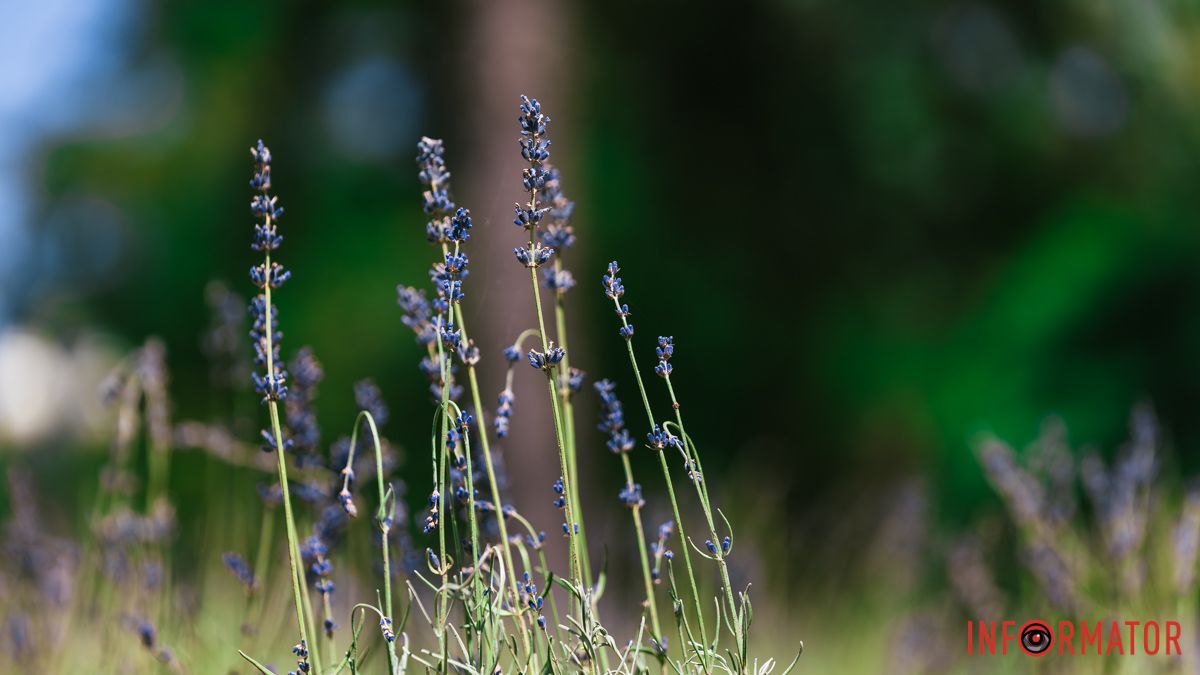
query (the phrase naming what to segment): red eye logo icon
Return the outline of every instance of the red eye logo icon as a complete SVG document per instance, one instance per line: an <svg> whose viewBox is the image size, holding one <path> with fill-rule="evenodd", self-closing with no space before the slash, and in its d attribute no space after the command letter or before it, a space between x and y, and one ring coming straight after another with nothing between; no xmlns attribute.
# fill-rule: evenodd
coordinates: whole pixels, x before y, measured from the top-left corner
<svg viewBox="0 0 1200 675"><path fill-rule="evenodd" d="M1053 640L1049 627L1042 621L1030 621L1023 626L1020 633L1021 646L1027 655L1037 657L1048 653Z"/></svg>

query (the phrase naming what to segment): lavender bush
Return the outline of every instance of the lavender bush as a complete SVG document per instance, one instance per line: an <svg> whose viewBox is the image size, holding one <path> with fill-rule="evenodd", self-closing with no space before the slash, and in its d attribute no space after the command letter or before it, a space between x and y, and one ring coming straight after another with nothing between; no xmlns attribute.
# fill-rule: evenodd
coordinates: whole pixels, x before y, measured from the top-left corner
<svg viewBox="0 0 1200 675"><path fill-rule="evenodd" d="M466 323L464 311L470 267L471 211L455 203L441 139L421 138L417 156L428 240L436 257L429 273L433 294L409 285L397 288L402 319L425 351L419 370L428 378L434 403L431 429L429 498L421 545L402 537L410 559L415 545L425 548L395 586L392 546L408 520L398 509L400 485L390 477L389 448L377 429L383 413L377 391L361 386L360 407L348 441L328 457L321 455L312 404L322 372L310 350L301 349L285 370L275 294L292 276L279 262L281 205L272 193L272 155L261 140L251 151L255 164L251 210L258 219L251 248L263 257L249 272L259 293L253 300L254 386L268 412L263 449L274 457L276 483L262 490L268 505L281 504L296 638L294 673L360 672L376 649L385 653L375 672L399 673L415 667L444 673L555 672L772 672L775 660L751 660L748 637L753 615L748 593L733 587L726 562L733 549L733 528L712 504L696 444L687 433L671 379L674 339L659 337L654 370L670 395L673 412L667 419L654 416L634 351L634 332L615 261L602 276L603 291L613 302L619 325L614 332L626 343L632 374L645 411L645 447L658 456L673 517L648 541L642 517L645 500L627 455L637 446L611 380L597 381L608 448L620 457L626 480L618 498L630 509L645 601L633 610L636 635L618 637L606 628L598 610L607 575L593 565L581 501L574 396L582 390L586 374L571 365L566 326L567 294L576 284L562 257L576 239L570 221L574 204L563 194L560 174L550 163L549 119L536 99L521 97L518 121L524 195L516 205L514 223L525 233L513 255L529 273L534 323L503 350L507 381L494 413L484 406L477 371L486 362ZM567 553L566 570L551 570L544 550L553 543L501 492L500 463L490 439L506 437L516 406L512 385L524 360L545 379L559 479L550 487L564 520L559 526ZM332 567L358 515L368 515L379 549L379 587L345 616L349 635L339 646L339 620L332 611ZM276 516L268 509L263 521L259 558L254 565L235 553L225 555L225 565L250 592L258 587ZM676 477L690 484L703 516L703 548L687 535L675 486ZM699 561L712 563L721 596L711 604L700 592L706 571ZM679 533L683 580L678 584L669 537ZM552 295L553 333L543 311L542 288ZM263 674L275 671L243 651L242 656ZM659 607L666 600L675 624L668 630ZM296 513L295 499L312 505L312 515ZM311 536L301 539L301 522L313 520ZM370 498L358 493L370 481ZM370 637L377 625L378 647Z"/></svg>
<svg viewBox="0 0 1200 675"><path fill-rule="evenodd" d="M749 638L754 616L747 586L734 586L734 528L714 498L696 441L686 431L681 399L673 383L677 342L666 335L641 348L618 262L596 272L592 289L613 306L609 339L623 343L630 368L589 385L567 335L569 300L577 282L565 259L576 238L561 174L550 162L549 120L537 100L521 97L516 132L525 166L513 218L514 258L529 274L528 328L512 335L478 337L469 331L464 307L475 287L469 257L475 221L452 188L442 140L419 139L417 169L432 261L428 283L397 287L398 317L424 352L417 368L429 385L430 407L397 415L404 424L430 425L429 449L405 454L381 432L393 414L374 380L361 380L352 391L359 412L343 436L326 445L316 412L325 371L313 349L301 345L286 357L277 299L292 275L281 263L284 212L272 184L273 155L261 140L251 149L254 216L250 350L245 349L244 298L219 283L206 290L213 321L201 344L212 365L213 390L237 408L238 390L251 383L263 430L246 434L231 420L172 421L165 345L151 338L118 365L102 392L115 410L116 431L88 513L89 535L79 542L49 535L31 477L15 467L7 474L12 515L5 529L0 664L15 672L228 672L232 663L269 674L577 672L788 673L797 665L753 657ZM897 616L869 617L835 628L878 648L889 672L955 672L961 668L961 620L996 621L1032 613L1049 618L1122 616L1132 611L1193 621L1200 533L1200 489L1173 484L1164 474L1164 434L1148 405L1130 415L1130 441L1107 462L1096 450L1070 448L1064 424L1050 419L1037 440L1021 453L992 437L976 447L981 467L1008 515L938 547L928 539L923 481L901 490L873 544L896 585L914 585L927 548L943 554L941 562L923 560L943 581L930 608L907 596ZM588 538L579 461L581 429L592 431L578 399L597 395L595 435L620 464L623 481L610 492L630 514L621 538L606 550ZM551 423L541 434L557 478L534 497L506 494L501 443L524 407L548 406ZM180 559L179 523L170 478L182 448L201 448L227 472L205 482L207 528L235 536L204 537L194 560ZM602 556L626 555L636 566L634 606L600 603L610 582ZM406 461L428 470L420 513L410 515L397 469ZM519 376L545 379L542 400L516 400L514 383ZM562 522L536 523L527 500L545 499L559 510ZM494 400L480 388L480 374L493 363L505 384ZM659 473L667 520L646 522ZM1165 670L1194 670L1189 647L1184 656L1159 663ZM1023 566L1016 580L1000 574L1006 552ZM652 453L651 475L635 475L636 452ZM635 392L639 411L630 419L618 392ZM660 385L670 410L655 410L649 388ZM865 630L862 623L882 625L889 647ZM563 552L564 567L551 566L554 549ZM507 345L489 356L482 342ZM199 566L199 581L179 572Z"/></svg>

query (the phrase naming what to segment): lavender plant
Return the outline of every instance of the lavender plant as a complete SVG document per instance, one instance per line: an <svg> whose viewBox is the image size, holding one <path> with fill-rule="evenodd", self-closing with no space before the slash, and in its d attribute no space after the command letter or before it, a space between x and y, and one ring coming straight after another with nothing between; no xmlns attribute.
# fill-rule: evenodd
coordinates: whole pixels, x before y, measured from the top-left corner
<svg viewBox="0 0 1200 675"><path fill-rule="evenodd" d="M962 537L949 548L946 561L952 589L970 618L990 621L1002 616L1006 606L1032 607L1051 616L1115 616L1156 608L1165 616L1184 619L1196 616L1195 576L1200 525L1200 493L1195 486L1184 486L1181 500L1166 498L1176 487L1157 479L1164 448L1162 432L1150 407L1136 406L1130 417L1130 441L1107 463L1095 450L1071 451L1065 429L1060 420L1049 419L1040 437L1021 454L996 438L984 438L977 450L985 475L1004 503L1018 546L1017 555L1036 591L1031 598L1020 598L1020 592L1002 588L988 561L997 545L975 536ZM1163 583L1152 583L1154 571L1162 571ZM1076 504L1077 493L1087 494L1087 504Z"/></svg>
<svg viewBox="0 0 1200 675"><path fill-rule="evenodd" d="M603 577L593 580L579 495L573 395L582 388L583 372L570 366L566 347L566 292L575 285L572 275L563 267L561 253L576 240L569 219L574 205L562 194L560 173L549 164L548 118L537 100L522 97L519 116L521 157L529 164L521 178L528 199L516 205L514 223L527 231L527 244L513 250L518 262L529 270L536 327L523 331L505 351L505 384L491 425L497 438L506 438L514 413L513 377L527 338L539 343L524 355L531 367L545 373L560 474L554 485L554 505L563 511L568 563L567 578L556 578L545 563L545 536L512 506L503 502L496 474L498 456L491 450L483 414L476 373L481 353L468 335L462 307L469 262L465 250L472 226L469 210L457 206L451 195L442 141L424 137L418 145L424 209L432 217L426 228L427 239L441 249L430 275L436 297L431 301L417 288L402 286L397 294L404 321L427 351L420 368L429 379L437 406L431 438L432 486L424 531L437 537L437 549L427 548L427 567L441 582L436 585L421 578L434 595L433 630L439 652L412 656L416 661L444 672L450 665L482 671L495 669L504 650L523 669L578 667L610 671L610 659L618 659L616 669L640 667L628 648L622 652L599 620L597 601L603 591ZM684 552L699 638L691 637L690 620L675 602L684 652L675 667L745 671L747 667L745 633L751 620L748 598L735 602L725 560L732 547L731 535L718 538L697 451L686 433L670 379L673 342L668 337L659 342L657 372L665 378L677 415L665 425L654 424L640 376L638 382L651 424L651 448L678 447L708 524L708 554L696 552L717 562L728 605L722 608L734 639L734 650L719 654L716 635L709 643L690 555ZM635 648L632 653L653 655L666 667L669 642L661 629L654 589L662 564L673 559L665 538L682 522L665 458L661 461L676 521L661 527L658 542L646 542L640 514L645 501L627 455L634 445L610 381L597 385L606 409L601 428L610 434L609 447L621 455L627 481L619 496L633 514L646 599L644 605L650 624L649 649ZM565 624L549 624L542 613L547 599L557 618L552 581L566 589L574 607ZM494 514L501 545L480 550L483 514ZM547 331L537 270L554 297L555 337ZM453 658L447 621L454 605L461 604L464 634L454 636L461 652ZM478 499L472 440L482 447L480 479L489 486L491 500ZM465 409L457 402L464 390L457 380L460 365L466 372L473 407ZM546 587L540 594L532 580L530 550L535 551ZM528 531L524 538L508 536L505 521L518 522ZM655 562L652 568L646 543L653 546ZM628 339L633 333L627 323L620 332ZM488 566L488 559L499 556L500 566ZM419 596L410 589L411 601L419 604ZM462 525L468 536L456 535Z"/></svg>
<svg viewBox="0 0 1200 675"><path fill-rule="evenodd" d="M235 518L249 536L212 557L222 587L237 596L242 619L226 640L251 641L253 651L291 647L289 675L424 671L484 675L506 672L704 673L771 673L776 662L749 662L746 643L751 607L744 593L735 597L725 562L732 549L732 532L719 537L695 442L686 434L671 379L674 342L660 338L655 372L664 378L674 408L673 420L655 419L633 354L627 306L616 304L648 423L640 433L627 420L612 379L595 382L606 447L620 458L624 479L612 491L631 515L641 601L617 622L603 622L599 605L608 582L605 566L593 568L584 516L576 401L586 377L568 351L568 293L576 283L562 256L577 240L559 170L549 164L548 118L536 99L520 98L518 124L524 196L515 208L515 222L525 233L514 257L530 273L530 326L508 341L497 364L505 382L495 410L485 407L479 383L486 361L466 322L473 215L454 200L442 141L423 137L416 146L427 238L435 253L427 287L399 286L400 318L423 351L418 369L429 385L433 415L406 410L402 422L430 423L428 498L420 534L414 537L403 497L405 485L394 476L403 455L380 433L390 414L378 386L368 380L354 386L358 412L347 435L326 446L316 407L325 371L312 348L300 347L285 360L276 299L292 273L280 264L282 206L272 192L272 153L261 140L251 148L255 263L248 274L258 291L250 303L254 371L249 378L268 418L255 446L229 430L233 423L187 421L171 426L163 346L151 340L121 366L108 389L117 406L117 433L92 525L95 545L82 551L78 570L101 565L112 583L81 607L120 605L119 620L143 651L145 665L186 673L197 658L196 647L175 649L184 632L169 616L175 595L166 543L176 530L169 483L172 448L194 447L256 482L262 518ZM526 363L544 380L553 424L541 437L553 445L558 477L543 495L561 512L562 522L546 528L522 511L507 492L501 444L516 422L515 378L529 375ZM208 292L215 319L203 346L214 362L214 384L236 391L238 320L229 309L237 297L216 284ZM642 514L654 494L635 479L632 457L638 432L658 456L673 517L648 535ZM693 483L696 505L705 516L707 553L686 537L676 476ZM716 627L709 630L700 589L706 584L688 549L716 563L723 600L716 601ZM370 537L374 576L361 579L341 572L358 554L360 537ZM686 603L676 585L670 540L677 531L683 545ZM143 427L147 445L144 490L133 463ZM17 525L31 549L43 546L25 514ZM275 674L276 667L239 649L240 656L260 673ZM624 293L614 264L605 284L614 302ZM566 570L554 570L546 553L562 541ZM664 595L676 620L674 640L665 633ZM12 635L29 634L23 614L13 619ZM287 585L280 580L279 547L287 554ZM64 625L75 628L90 616L82 609ZM549 292L554 321L547 321L542 290ZM346 593L366 594L362 602L340 603ZM682 463L672 467L669 451L678 452ZM731 640L722 642L721 624L728 626ZM280 517L284 542L275 541ZM372 526L358 529L360 515Z"/></svg>
<svg viewBox="0 0 1200 675"><path fill-rule="evenodd" d="M284 214L277 197L270 195L272 155L260 139L251 150L256 166L256 171L249 185L258 193L252 199L251 212L263 221L255 226L252 250L263 254L263 262L250 269L250 279L260 291L251 304L254 325L251 335L255 352L255 365L266 370L262 374L255 372L252 376L255 388L269 412L270 429L262 431L262 436L277 458L278 477L284 514L294 606L300 642L295 649L299 671L307 673L310 669L309 648L312 648L312 671L317 675L322 673L317 644L310 638L314 635L311 604L307 597L302 568L302 559L291 499L285 450L279 404L287 398L287 373L280 365L280 341L283 335L278 329L276 308L272 302L272 292L282 286L292 274L271 257L280 246L284 238L278 233L277 219Z"/></svg>
<svg viewBox="0 0 1200 675"><path fill-rule="evenodd" d="M717 654L718 634L710 644L693 566L688 545L701 557L714 561L718 567L725 604L717 603L718 622L724 613L724 624L729 627L734 639L734 651L727 652L733 668L740 671L745 668L748 655L747 635L752 619L752 609L747 592L740 592L736 601L728 570L727 559L733 548L732 528L722 512L718 510L728 533L721 538L718 534L698 451L694 443L684 430L681 407L671 383L672 365L670 361L674 354L674 341L672 337L659 337L655 352L657 360L654 372L665 381L674 414L674 421L656 422L633 348L634 327L629 320L631 312L622 299L625 293L618 263L613 260L602 277L603 292L613 303L615 312L621 323L617 333L625 342L626 350L642 401L650 431L646 434L647 446L658 455L679 536L687 544L683 548L683 558L699 631L699 640L692 634L684 611L676 612L689 639L687 646L706 669ZM710 538L705 540L706 552L700 550L685 532L666 453L669 449L680 452L685 474L694 487L704 516ZM634 488L630 475L628 491Z"/></svg>
<svg viewBox="0 0 1200 675"><path fill-rule="evenodd" d="M260 141L254 148L254 250L263 257L249 273L259 292L251 302L255 389L269 419L256 444L243 441L223 423L189 421L172 425L164 345L149 339L119 365L105 390L115 409L116 427L83 543L50 537L38 513L31 477L9 470L10 512L2 540L0 666L16 672L228 672L235 640L281 660L290 644L290 673L449 672L771 673L776 662L752 660L749 641L753 612L747 591L734 587L734 533L711 488L675 386L676 340L658 336L651 364L671 410L653 407L633 324L619 265L613 261L601 279L613 308L644 414L631 421L612 378L594 382L604 446L621 462L621 479L609 492L629 511L638 570L638 607L604 607L608 622L600 611L608 575L592 566L584 515L576 400L584 391L583 357L568 350L568 297L576 282L564 259L576 239L560 172L549 163L548 119L537 100L521 97L519 123L523 195L514 215L526 238L513 254L530 275L529 329L495 339L501 350L468 331L469 243L476 223L453 194L442 141L423 137L418 144L418 173L433 255L428 288L399 287L400 318L424 351L418 369L429 385L432 409L404 410L402 423L430 424L428 499L420 534L412 530L396 469L404 457L382 434L390 415L379 387L365 379L353 388L358 412L347 435L325 445L316 407L324 370L311 348L297 348L284 365L275 293L291 276L279 263L281 208L271 192L271 153ZM1196 567L1200 554L1200 488L1163 481L1164 437L1151 410L1143 405L1130 416L1130 441L1107 460L1092 450L1072 450L1062 424L1050 421L1037 441L1022 452L990 437L976 449L986 477L1002 499L1024 574L1015 586L991 568L998 539L983 528L946 547L946 578L967 616L988 621L1005 618L1018 606L1063 616L1099 616L1151 608L1186 619L1198 615ZM176 449L199 447L213 460L258 483L262 518L236 518L253 536L210 552L201 562L222 575L199 589L178 587L169 544L178 531L170 484ZM523 406L549 405L553 427L541 430L543 445L552 445L558 478L531 499L553 500L563 522L537 523L505 488L503 445ZM956 665L930 636L942 629L936 612L920 611L903 622L889 668L897 672L944 672ZM237 297L215 285L209 295L216 317L204 347L216 364L215 383L233 389L229 373L243 371L234 348L244 329L230 311ZM671 518L646 532L646 508L659 497L648 475L636 475L638 445L647 447L660 471ZM213 628L189 626L197 596L229 599L242 619ZM548 400L516 401L513 385L528 363L547 384ZM480 386L492 352L504 383L494 409L485 407ZM289 584L274 583L283 573L275 532L282 517ZM364 555L372 558L372 576L359 578L345 572ZM118 627L122 642L92 635L99 622ZM228 633L214 650L197 635L215 629ZM546 552L561 545L567 568L554 570ZM241 653L258 672L275 674L279 668ZM99 646L85 652L77 646L90 638Z"/></svg>

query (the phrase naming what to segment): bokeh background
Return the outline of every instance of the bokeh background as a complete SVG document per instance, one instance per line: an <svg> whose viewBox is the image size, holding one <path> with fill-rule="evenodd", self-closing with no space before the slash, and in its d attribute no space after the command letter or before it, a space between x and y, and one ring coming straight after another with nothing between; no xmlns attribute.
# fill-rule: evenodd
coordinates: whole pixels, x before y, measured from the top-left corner
<svg viewBox="0 0 1200 675"><path fill-rule="evenodd" d="M645 359L658 333L677 339L676 378L690 423L733 520L758 546L745 571L778 620L768 632L780 640L824 636L816 604L850 615L881 608L884 625L945 587L941 542L1003 511L971 448L982 432L1024 446L1056 414L1075 442L1111 454L1126 439L1130 407L1150 402L1162 422L1167 473L1180 478L1200 470L1200 227L1200 51L1200 9L1190 3L986 2L849 3L818 0L759 0L718 7L678 2L171 2L48 0L0 5L0 191L0 462L33 467L52 518L69 531L107 446L112 422L96 400L96 385L118 356L154 334L167 345L175 418L210 419L229 411L213 394L202 338L211 320L204 289L216 279L249 296L249 144L262 136L275 152L275 187L285 208L286 262L296 275L280 298L286 352L311 344L326 369L319 410L330 439L347 428L354 412L353 381L374 377L394 411L386 432L398 446L423 448L430 410L414 344L393 301L395 285L424 283L428 264L413 156L419 135L445 137L457 201L472 208L477 224L467 311L484 350L485 399L503 383L499 350L532 321L528 291L509 251L520 239L509 205L521 196L515 122L518 94L540 97L552 119L552 151L576 206L577 245L567 262L581 283L570 295L573 362L635 394L598 278L609 259L620 259ZM506 449L517 495L545 492L558 469L547 463L550 441L531 404ZM875 569L897 565L915 557L920 600L873 601ZM617 486L620 467L585 433L587 470ZM589 498L603 524L622 515L601 481ZM589 428L596 403L590 392L578 406ZM189 495L188 475L175 475L171 487ZM404 475L424 476L424 464L409 460Z"/></svg>

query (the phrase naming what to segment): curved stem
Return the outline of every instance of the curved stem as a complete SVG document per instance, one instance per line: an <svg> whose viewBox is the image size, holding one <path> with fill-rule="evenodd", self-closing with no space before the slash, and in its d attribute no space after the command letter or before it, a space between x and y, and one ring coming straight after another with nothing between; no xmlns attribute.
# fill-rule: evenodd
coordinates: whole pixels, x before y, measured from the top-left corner
<svg viewBox="0 0 1200 675"><path fill-rule="evenodd" d="M483 453L484 464L492 499L496 509L496 517L501 540L501 557L508 574L513 607L520 612L519 593L507 529L507 525L504 521L503 508L489 443L487 430L483 417L483 406L474 365L468 365L468 381L472 397L472 401L479 417L481 449ZM517 623L523 646L528 657L533 658L535 653L531 644L529 631L522 611L518 616ZM455 312L464 342L469 339L461 305L455 305ZM518 338L518 343L525 337L523 333Z"/></svg>
<svg viewBox="0 0 1200 675"><path fill-rule="evenodd" d="M725 553L717 534L711 508L707 487L707 480L700 464L698 449L690 441L684 429L680 405L675 394L669 374L664 377L675 413L676 421L679 426L680 438L684 444L685 453L698 477L692 479L709 528L711 539L717 547L715 555L720 571L728 605L736 643L739 649L744 651L744 638L741 622L737 620L738 614L730 579Z"/></svg>
<svg viewBox="0 0 1200 675"><path fill-rule="evenodd" d="M706 627L695 577L685 531L681 518L670 472L663 452L658 452L660 463L672 508L676 526L679 531L681 541L684 542L682 549L687 575L703 643L708 644ZM632 346L631 338L625 340L628 354L644 409L651 429L656 425L653 414ZM622 314L621 319L623 326L628 327L627 321ZM621 307L615 298L614 302L618 308Z"/></svg>
<svg viewBox="0 0 1200 675"><path fill-rule="evenodd" d="M547 595L554 620L555 633L561 622L560 615L556 603L554 590L551 586L553 575L548 564L543 546L538 545L536 549L543 578L543 582L550 589ZM514 510L511 515L524 526L533 541L538 541L538 532L528 520ZM525 559L525 565L527 569L532 566Z"/></svg>
<svg viewBox="0 0 1200 675"><path fill-rule="evenodd" d="M484 556L479 546L480 541L478 523L478 514L476 506L469 428L463 428L461 435L461 441L463 445L463 453L466 463L464 477L467 493L469 530L472 548L470 557L481 562ZM474 595L474 605L475 611L483 611L484 603L481 586L484 580L477 562L472 578L472 591ZM480 635L480 640L482 651L481 662L486 663L490 662L490 651L493 642L490 635ZM461 411L455 403L450 402L461 417Z"/></svg>
<svg viewBox="0 0 1200 675"><path fill-rule="evenodd" d="M372 438L376 467L376 479L379 503L378 524L382 532L382 553L384 572L384 609L387 618L394 619L393 613L388 538L390 527L383 519L388 515L387 497L382 460L382 446L375 421L369 411L362 410L357 414L352 431L346 467L352 469L357 446L358 431L363 420L367 422ZM343 489L348 491L351 471L343 471Z"/></svg>

